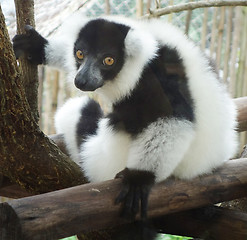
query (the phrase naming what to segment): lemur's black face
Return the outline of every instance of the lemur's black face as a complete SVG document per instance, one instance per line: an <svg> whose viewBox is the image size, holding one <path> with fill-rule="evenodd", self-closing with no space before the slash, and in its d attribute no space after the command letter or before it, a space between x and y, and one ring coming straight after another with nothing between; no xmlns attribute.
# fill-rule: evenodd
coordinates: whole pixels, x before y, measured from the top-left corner
<svg viewBox="0 0 247 240"><path fill-rule="evenodd" d="M120 71L124 63L124 41L127 34L129 30L129 27L124 25L118 24L101 19L89 21L81 30L79 36L74 45L74 56L76 60L78 72L75 78L75 83L76 87L84 91L93 91L103 86L105 81L109 81L114 79Z"/></svg>

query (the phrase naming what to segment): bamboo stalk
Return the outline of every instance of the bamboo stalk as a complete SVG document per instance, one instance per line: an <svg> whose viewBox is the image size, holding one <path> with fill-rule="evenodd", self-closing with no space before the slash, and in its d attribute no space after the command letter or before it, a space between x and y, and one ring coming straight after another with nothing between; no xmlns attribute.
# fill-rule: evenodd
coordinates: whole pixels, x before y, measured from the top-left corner
<svg viewBox="0 0 247 240"><path fill-rule="evenodd" d="M232 31L233 23L232 25L233 17L233 7L228 7L230 8L227 8L228 15L227 19L227 23L226 38L225 48L224 55L225 53L224 60L223 77L224 82L227 82L227 79L229 75L229 64L231 48Z"/></svg>
<svg viewBox="0 0 247 240"><path fill-rule="evenodd" d="M173 13L171 12L168 17L168 21L171 22L172 22L173 17ZM169 4L168 2L169 6L173 6L174 4L174 0L169 0Z"/></svg>
<svg viewBox="0 0 247 240"><path fill-rule="evenodd" d="M110 2L109 0L105 0L105 14L108 15L109 15L111 11Z"/></svg>
<svg viewBox="0 0 247 240"><path fill-rule="evenodd" d="M204 15L202 28L201 37L201 49L205 50L204 49L206 48L207 36L208 28L207 30L208 16L208 10L206 7L204 10Z"/></svg>
<svg viewBox="0 0 247 240"><path fill-rule="evenodd" d="M185 34L187 34L188 35L191 22L192 14L192 10L188 10L187 13L185 27ZM193 2L195 0L190 0L190 2Z"/></svg>
<svg viewBox="0 0 247 240"><path fill-rule="evenodd" d="M44 88L43 90L44 84L44 80L45 70L44 66L40 66L38 69L39 71L38 78L39 76L39 80L38 97L38 103L39 119L39 125L40 129L43 129L43 111L42 113L43 107L43 98L44 90L43 92Z"/></svg>
<svg viewBox="0 0 247 240"><path fill-rule="evenodd" d="M236 97L237 95L236 91L236 87L237 75L236 77L237 60L238 56L237 55L239 47L240 37L242 25L242 21L243 17L242 16L242 12L241 7L236 7L235 9L235 13L234 30L232 35L233 37L232 50L230 60L230 78L229 91L232 95L232 97Z"/></svg>
<svg viewBox="0 0 247 240"><path fill-rule="evenodd" d="M152 0L147 0L146 11L147 15L148 14L151 8L151 4Z"/></svg>
<svg viewBox="0 0 247 240"><path fill-rule="evenodd" d="M136 13L137 17L139 17L143 16L143 0L137 0L136 3Z"/></svg>
<svg viewBox="0 0 247 240"><path fill-rule="evenodd" d="M211 35L210 50L210 57L212 58L216 57L214 56L215 52L215 46L217 30L218 15L219 9L217 8L215 9L214 10L213 19L212 30Z"/></svg>
<svg viewBox="0 0 247 240"><path fill-rule="evenodd" d="M246 32L247 25L247 21L245 21L245 16L243 13L243 24L241 27L241 34L240 51L239 62L239 66L237 76L237 88L236 93L238 97L240 97L242 96L243 82L244 74L245 60L247 48L246 42L247 36L247 30Z"/></svg>
<svg viewBox="0 0 247 240"><path fill-rule="evenodd" d="M220 19L218 27L218 33L217 40L218 38L217 44L217 48L216 63L218 67L219 70L221 67L221 59L222 51L223 35L224 31L225 15L225 7L222 7L220 10Z"/></svg>

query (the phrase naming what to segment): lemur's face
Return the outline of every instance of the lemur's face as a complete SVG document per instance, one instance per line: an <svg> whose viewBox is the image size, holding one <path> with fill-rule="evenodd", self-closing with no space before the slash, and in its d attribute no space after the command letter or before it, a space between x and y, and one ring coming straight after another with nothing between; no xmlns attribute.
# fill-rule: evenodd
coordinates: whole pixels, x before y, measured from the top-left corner
<svg viewBox="0 0 247 240"><path fill-rule="evenodd" d="M89 22L82 28L76 41L74 45L74 56L76 60L78 72L75 78L75 83L76 87L83 91L93 91L103 86L106 80L107 81L115 80L114 79L120 71L124 63L125 54L125 50L124 41L127 34L129 30L129 27L111 22L101 19L97 19Z"/></svg>

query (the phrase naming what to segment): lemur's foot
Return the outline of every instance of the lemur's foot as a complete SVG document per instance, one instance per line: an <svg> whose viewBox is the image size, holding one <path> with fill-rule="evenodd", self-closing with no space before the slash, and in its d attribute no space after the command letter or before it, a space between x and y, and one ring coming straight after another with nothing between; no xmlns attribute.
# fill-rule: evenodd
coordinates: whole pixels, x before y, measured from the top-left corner
<svg viewBox="0 0 247 240"><path fill-rule="evenodd" d="M136 215L139 211L139 203L141 203L141 209L140 211L141 215L141 219L147 219L148 200L149 194L152 187L154 185L155 177L153 173L149 171L135 170L131 170L127 168L117 174L115 178L121 178L123 183L122 189L120 193L116 199L116 203L120 203L123 202L123 209L121 215L126 218L134 219Z"/></svg>

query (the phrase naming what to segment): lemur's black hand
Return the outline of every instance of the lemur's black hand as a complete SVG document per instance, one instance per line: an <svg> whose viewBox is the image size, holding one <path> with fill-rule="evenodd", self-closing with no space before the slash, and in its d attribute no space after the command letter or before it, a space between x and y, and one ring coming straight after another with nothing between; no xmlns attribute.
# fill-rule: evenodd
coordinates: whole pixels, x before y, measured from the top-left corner
<svg viewBox="0 0 247 240"><path fill-rule="evenodd" d="M45 62L45 45L49 42L39 34L34 28L29 25L26 25L25 28L26 34L23 34L17 35L12 39L13 43L13 47L16 58L18 59L20 56L25 55L30 62L34 64L44 64Z"/></svg>
<svg viewBox="0 0 247 240"><path fill-rule="evenodd" d="M141 217L144 221L147 217L148 199L151 188L154 185L155 177L153 173L148 171L132 170L126 168L117 174L115 178L122 178L123 184L122 190L116 199L116 203L124 202L123 203L122 217L134 219L136 214L139 212L139 202L141 202Z"/></svg>

